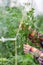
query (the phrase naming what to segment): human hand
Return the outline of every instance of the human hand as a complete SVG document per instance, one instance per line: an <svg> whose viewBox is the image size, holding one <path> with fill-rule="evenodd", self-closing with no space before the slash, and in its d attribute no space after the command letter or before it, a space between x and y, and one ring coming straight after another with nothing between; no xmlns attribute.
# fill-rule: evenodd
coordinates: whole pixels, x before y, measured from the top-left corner
<svg viewBox="0 0 43 65"><path fill-rule="evenodd" d="M23 45L24 53L27 54L28 53L31 47L30 45L26 44Z"/></svg>

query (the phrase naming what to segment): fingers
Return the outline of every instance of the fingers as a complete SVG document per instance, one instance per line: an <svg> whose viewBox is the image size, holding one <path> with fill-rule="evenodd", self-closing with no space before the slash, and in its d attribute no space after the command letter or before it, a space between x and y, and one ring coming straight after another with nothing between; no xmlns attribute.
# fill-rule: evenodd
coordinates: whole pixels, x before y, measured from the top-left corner
<svg viewBox="0 0 43 65"><path fill-rule="evenodd" d="M30 45L26 44L23 45L24 53L28 53L29 49L30 49Z"/></svg>
<svg viewBox="0 0 43 65"><path fill-rule="evenodd" d="M24 53L28 53L27 52L28 49L26 44L23 45Z"/></svg>

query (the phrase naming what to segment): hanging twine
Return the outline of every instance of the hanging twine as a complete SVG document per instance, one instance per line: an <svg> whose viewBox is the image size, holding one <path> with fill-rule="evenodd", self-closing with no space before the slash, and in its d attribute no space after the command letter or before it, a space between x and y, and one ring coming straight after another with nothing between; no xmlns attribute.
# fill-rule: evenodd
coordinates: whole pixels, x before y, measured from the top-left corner
<svg viewBox="0 0 43 65"><path fill-rule="evenodd" d="M15 45L15 65L17 65L17 38L19 34L20 29L21 31L21 26L23 22L23 17L22 19L19 26L16 36Z"/></svg>

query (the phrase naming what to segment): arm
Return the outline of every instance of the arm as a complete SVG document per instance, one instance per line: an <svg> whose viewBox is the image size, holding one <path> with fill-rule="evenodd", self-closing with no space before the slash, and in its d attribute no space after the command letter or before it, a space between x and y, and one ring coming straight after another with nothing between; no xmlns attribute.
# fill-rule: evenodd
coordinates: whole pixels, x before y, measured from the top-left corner
<svg viewBox="0 0 43 65"><path fill-rule="evenodd" d="M39 50L27 44L24 44L24 53L26 53L26 55L29 51L33 53L38 53L38 54L42 59L43 57L43 53Z"/></svg>

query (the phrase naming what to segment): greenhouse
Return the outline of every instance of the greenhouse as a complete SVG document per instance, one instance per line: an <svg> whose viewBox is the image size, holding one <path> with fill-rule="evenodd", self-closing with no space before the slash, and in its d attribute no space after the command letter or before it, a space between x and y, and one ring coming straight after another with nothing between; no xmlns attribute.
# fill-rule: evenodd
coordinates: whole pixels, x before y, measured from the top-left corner
<svg viewBox="0 0 43 65"><path fill-rule="evenodd" d="M43 65L43 0L0 0L0 65Z"/></svg>

